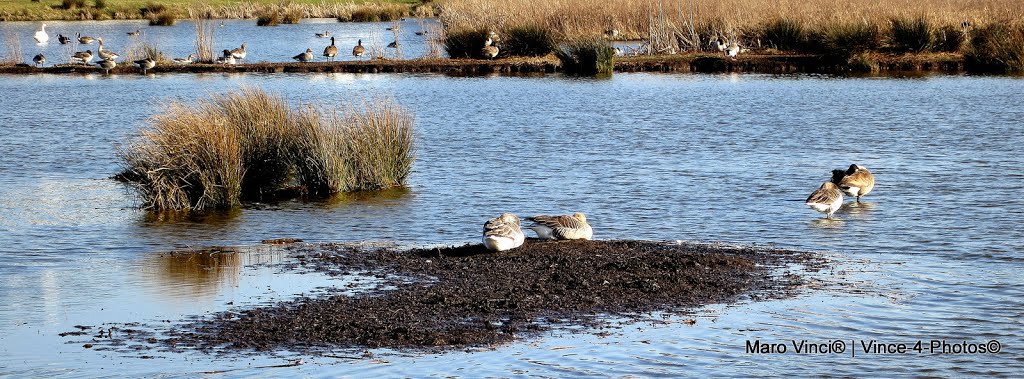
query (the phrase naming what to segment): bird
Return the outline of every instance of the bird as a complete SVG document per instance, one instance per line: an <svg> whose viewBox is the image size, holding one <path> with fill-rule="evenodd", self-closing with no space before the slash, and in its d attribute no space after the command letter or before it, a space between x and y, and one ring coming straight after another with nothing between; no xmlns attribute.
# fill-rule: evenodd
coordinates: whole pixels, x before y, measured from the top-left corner
<svg viewBox="0 0 1024 379"><path fill-rule="evenodd" d="M853 164L846 170L837 169L832 171L832 177L831 182L837 186L840 190L850 196L854 196L860 203L860 197L864 196L871 192L875 183L874 175L865 167L857 164Z"/></svg>
<svg viewBox="0 0 1024 379"><path fill-rule="evenodd" d="M331 44L325 48L323 52L323 56L327 58L330 62L336 57L338 53L338 49L335 43L335 37L331 37Z"/></svg>
<svg viewBox="0 0 1024 379"><path fill-rule="evenodd" d="M419 36L423 36L424 35L429 34L429 31L419 31L415 32L415 35Z"/></svg>
<svg viewBox="0 0 1024 379"><path fill-rule="evenodd" d="M217 63L232 65L236 64L236 60L234 56L232 54L230 50L225 49L224 51L223 49L223 54L221 57L217 58Z"/></svg>
<svg viewBox="0 0 1024 379"><path fill-rule="evenodd" d="M398 48L399 46L399 44L397 40L394 41L387 45L388 48Z"/></svg>
<svg viewBox="0 0 1024 379"><path fill-rule="evenodd" d="M83 52L77 52L73 54L72 59L80 61L84 64L88 65L93 58L94 58L94 54L91 50L87 50Z"/></svg>
<svg viewBox="0 0 1024 379"><path fill-rule="evenodd" d="M238 60L244 60L247 54L246 51L246 44L243 42L239 48L237 48L230 50L230 53L232 57Z"/></svg>
<svg viewBox="0 0 1024 379"><path fill-rule="evenodd" d="M188 57L184 58L175 58L172 60L176 63L181 64L187 64L194 63L196 58L196 54L189 54Z"/></svg>
<svg viewBox="0 0 1024 379"><path fill-rule="evenodd" d="M605 31L605 37L609 39L613 39L619 36L620 33L618 29L613 28Z"/></svg>
<svg viewBox="0 0 1024 379"><path fill-rule="evenodd" d="M128 32L127 31L127 35L132 36L138 36L141 34L141 30L137 29L136 31Z"/></svg>
<svg viewBox="0 0 1024 379"><path fill-rule="evenodd" d="M481 55L487 58L492 59L498 55L499 51L498 47L494 46L492 38L489 38L485 41L484 46L481 50Z"/></svg>
<svg viewBox="0 0 1024 379"><path fill-rule="evenodd" d="M98 56L103 60L116 60L119 56L118 54L112 51L104 49L103 42L102 38L98 38L98 42L99 46L98 51Z"/></svg>
<svg viewBox="0 0 1024 379"><path fill-rule="evenodd" d="M49 37L45 30L46 24L42 23L40 29L35 32L33 37L37 43L42 44L46 43L48 41Z"/></svg>
<svg viewBox="0 0 1024 379"><path fill-rule="evenodd" d="M718 51L724 54L725 54L728 47L728 45L721 40L716 37L715 36L714 41Z"/></svg>
<svg viewBox="0 0 1024 379"><path fill-rule="evenodd" d="M95 63L96 64L102 69L104 69L106 75L109 75L110 70L116 67L116 62L113 60L102 60Z"/></svg>
<svg viewBox="0 0 1024 379"><path fill-rule="evenodd" d="M583 213L578 212L571 215L562 215L556 216L540 215L532 217L528 217L527 220L535 224L527 227L536 232L539 238L544 239L567 240L581 239L588 240L592 239L593 232Z"/></svg>
<svg viewBox="0 0 1024 379"><path fill-rule="evenodd" d="M92 44L95 40L95 38L87 36L83 36L79 33L76 33L79 43L84 44Z"/></svg>
<svg viewBox="0 0 1024 379"><path fill-rule="evenodd" d="M65 45L69 43L70 43L71 40L70 37L68 37L62 34L58 34L58 40L60 44Z"/></svg>
<svg viewBox="0 0 1024 379"><path fill-rule="evenodd" d="M295 60L296 60L300 62L309 62L313 60L314 59L313 50L309 48L307 48L307 50L303 53L301 53L291 58Z"/></svg>
<svg viewBox="0 0 1024 379"><path fill-rule="evenodd" d="M514 214L510 213L503 213L498 217L490 219L484 224L483 233L483 244L488 250L495 251L506 251L521 246L525 240L525 235L521 229L520 218Z"/></svg>
<svg viewBox="0 0 1024 379"><path fill-rule="evenodd" d="M331 33L328 31L326 31L322 33L315 33L315 36L319 38L322 38L331 37Z"/></svg>
<svg viewBox="0 0 1024 379"><path fill-rule="evenodd" d="M148 57L140 60L134 60L134 64L142 70L143 75L145 75L149 69L155 68L157 61L151 58L152 57Z"/></svg>
<svg viewBox="0 0 1024 379"><path fill-rule="evenodd" d="M361 39L359 40L358 41L357 46L354 47L352 51L353 56L358 57L360 57L364 55L365 51L365 47L363 47L361 43Z"/></svg>
<svg viewBox="0 0 1024 379"><path fill-rule="evenodd" d="M735 58L739 53L741 49L737 42L733 41L729 45L726 51L726 53L731 59L735 60Z"/></svg>
<svg viewBox="0 0 1024 379"><path fill-rule="evenodd" d="M805 203L807 205L816 211L821 212L826 214L826 218L831 218L833 213L837 211L842 205L844 200L842 192L835 184L830 181L826 181L808 197Z"/></svg>
<svg viewBox="0 0 1024 379"><path fill-rule="evenodd" d="M45 63L46 59L44 55L41 52L33 57L33 61L36 65L37 66L41 66Z"/></svg>

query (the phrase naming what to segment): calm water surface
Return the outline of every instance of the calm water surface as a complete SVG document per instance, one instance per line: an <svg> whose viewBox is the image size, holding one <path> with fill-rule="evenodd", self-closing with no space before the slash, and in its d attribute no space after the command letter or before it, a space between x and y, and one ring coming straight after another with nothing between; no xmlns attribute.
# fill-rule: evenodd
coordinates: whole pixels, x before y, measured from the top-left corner
<svg viewBox="0 0 1024 379"><path fill-rule="evenodd" d="M808 76L617 74L610 80L498 77L462 78L433 75L214 75L0 76L0 176L0 376L194 376L206 371L227 370L222 376L452 375L459 376L611 376L895 375L1011 376L1024 371L1024 294L1021 271L1024 260L1024 180L1023 81L1009 78L935 77L920 79L843 79ZM132 354L83 349L81 340L56 336L78 324L164 320L289 297L338 282L324 277L281 274L252 264L282 259L270 249L226 257L217 270L201 270L158 252L198 246L254 244L268 237L298 237L310 241L391 241L416 244L476 242L482 220L504 211L526 214L583 211L593 222L596 238L674 239L759 244L826 252L837 263L819 287L791 300L712 306L697 311L697 325L631 323L605 337L561 332L490 350L429 355L379 352L376 359L306 358L306 365L288 368L254 368L284 363L287 357L213 357L200 354L157 354L157 359L141 359ZM315 203L286 202L193 221L155 220L137 209L133 196L107 177L119 170L114 151L166 103L236 90L249 85L281 93L293 102L333 103L374 96L394 97L416 114L418 158L407 191ZM829 223L801 203L836 168L861 163L874 171L879 184L861 205L849 204ZM850 357L851 342L909 343L933 340L1001 343L1000 354L959 355L901 354ZM745 341L826 343L836 339L847 341L845 354L746 354Z"/></svg>

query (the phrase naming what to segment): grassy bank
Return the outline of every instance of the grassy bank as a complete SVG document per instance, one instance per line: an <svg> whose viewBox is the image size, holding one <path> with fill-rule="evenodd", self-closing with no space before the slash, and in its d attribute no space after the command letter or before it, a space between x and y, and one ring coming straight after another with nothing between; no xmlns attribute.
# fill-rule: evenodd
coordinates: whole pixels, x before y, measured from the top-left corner
<svg viewBox="0 0 1024 379"><path fill-rule="evenodd" d="M144 208L158 211L224 209L235 207L245 200L266 200L288 195L328 196L340 192L386 189L403 185L412 165L412 116L391 101L351 104L343 111L321 111L311 105L291 108L283 98L255 89L247 89L238 93L216 96L193 105L177 103L169 106L165 112L154 117L151 126L140 133L136 140L120 148L118 155L125 170L117 176L139 192Z"/></svg>
<svg viewBox="0 0 1024 379"><path fill-rule="evenodd" d="M350 0L337 2L322 0L214 0L210 1L188 0L42 0L38 2L23 0L0 0L0 21L81 20L104 20L176 18L187 18L190 13L209 18L236 19L249 19L268 14L301 14L303 18L336 18L342 21L374 21L396 16L401 17L412 15L432 16L432 7L422 5L431 1L409 0Z"/></svg>

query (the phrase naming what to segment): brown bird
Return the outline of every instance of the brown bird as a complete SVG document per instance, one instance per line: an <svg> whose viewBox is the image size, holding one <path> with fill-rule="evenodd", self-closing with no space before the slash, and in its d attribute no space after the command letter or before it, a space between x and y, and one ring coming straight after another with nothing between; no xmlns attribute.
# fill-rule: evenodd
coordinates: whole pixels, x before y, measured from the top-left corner
<svg viewBox="0 0 1024 379"><path fill-rule="evenodd" d="M578 212L571 215L564 215L554 216L540 215L532 217L528 217L527 220L535 224L527 227L536 232L539 238L544 239L569 240L579 239L590 240L593 234L592 228L588 223L584 214Z"/></svg>
<svg viewBox="0 0 1024 379"><path fill-rule="evenodd" d="M300 62L308 62L313 61L314 57L312 49L308 48L305 52L299 54L293 57L294 60L296 60Z"/></svg>
<svg viewBox="0 0 1024 379"><path fill-rule="evenodd" d="M484 46L481 51L481 55L487 58L492 59L498 55L499 51L498 47L494 46L492 38L488 38L485 42Z"/></svg>
<svg viewBox="0 0 1024 379"><path fill-rule="evenodd" d="M830 181L821 184L821 187L813 192L804 203L816 211L821 212L826 214L826 218L831 218L832 214L838 210L843 205L843 194L835 184Z"/></svg>
<svg viewBox="0 0 1024 379"><path fill-rule="evenodd" d="M81 61L82 64L88 65L90 61L94 58L93 52L91 50L87 50L83 52L77 52L73 54L72 59L75 60Z"/></svg>
<svg viewBox="0 0 1024 379"><path fill-rule="evenodd" d="M338 53L338 49L335 44L335 37L331 37L331 45L327 46L324 50L323 55L325 57L331 62L336 57Z"/></svg>
<svg viewBox="0 0 1024 379"><path fill-rule="evenodd" d="M110 70L114 69L116 66L116 62L113 60L102 60L95 63L97 65L102 69L105 70L105 75L109 75Z"/></svg>
<svg viewBox="0 0 1024 379"><path fill-rule="evenodd" d="M232 57L238 60L244 60L247 54L246 49L246 44L243 42L239 48L237 48L230 50L230 53Z"/></svg>
<svg viewBox="0 0 1024 379"><path fill-rule="evenodd" d="M865 196L872 191L875 181L873 174L865 167L857 164L851 164L847 170L836 169L832 171L832 177L831 182L835 184L840 190L850 196L855 196L858 203L861 196Z"/></svg>
<svg viewBox="0 0 1024 379"><path fill-rule="evenodd" d="M358 57L360 57L364 55L365 51L365 47L363 47L361 43L361 38L358 42L357 46L354 47L352 51L353 56Z"/></svg>

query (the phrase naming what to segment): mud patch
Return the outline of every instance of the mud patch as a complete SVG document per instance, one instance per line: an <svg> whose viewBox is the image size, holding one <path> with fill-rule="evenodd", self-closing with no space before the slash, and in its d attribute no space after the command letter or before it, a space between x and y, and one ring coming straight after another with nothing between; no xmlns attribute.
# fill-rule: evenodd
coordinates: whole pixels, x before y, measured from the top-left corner
<svg viewBox="0 0 1024 379"><path fill-rule="evenodd" d="M639 319L652 312L681 314L707 304L789 297L805 283L804 277L785 268L799 266L800 270L824 268L824 259L813 253L772 249L708 244L642 241L595 241L545 242L529 241L522 247L509 252L489 253L481 245L405 250L382 246L326 244L293 245L287 248L294 260L283 269L315 271L346 277L359 276L374 285L354 294L346 288L332 288L319 295L262 306L227 311L168 326L154 326L154 333L140 333L134 342L162 348L228 352L243 350L308 352L319 349L350 348L446 349L493 345L530 337L557 327L597 331L613 318ZM349 281L348 287L366 285Z"/></svg>

